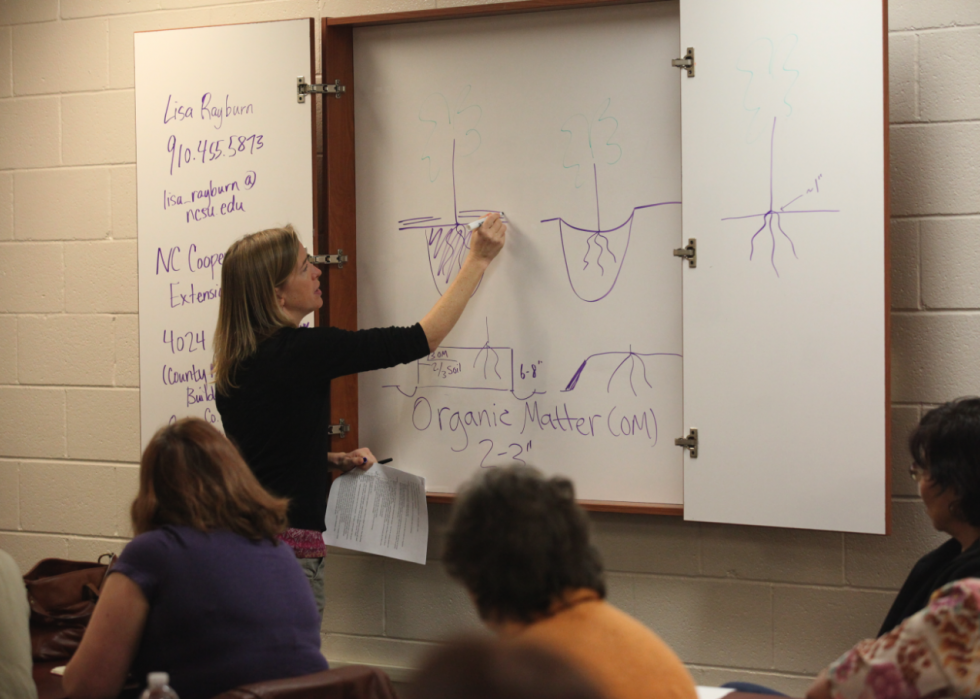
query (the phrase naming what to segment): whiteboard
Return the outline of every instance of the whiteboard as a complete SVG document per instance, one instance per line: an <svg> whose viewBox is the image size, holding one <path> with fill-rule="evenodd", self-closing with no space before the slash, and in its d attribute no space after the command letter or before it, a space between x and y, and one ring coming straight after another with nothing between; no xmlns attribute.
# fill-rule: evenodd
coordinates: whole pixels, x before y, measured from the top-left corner
<svg viewBox="0 0 980 699"><path fill-rule="evenodd" d="M682 429L681 269L671 252L680 242L680 74L669 66L678 49L679 13L677 2L354 29L354 86L358 249L358 327L412 323L423 317L454 277L466 248L465 224L487 211L502 211L509 225L507 244L473 296L462 319L436 354L413 364L359 376L360 442L397 466L425 476L429 492L451 492L480 468L523 462L573 477L581 499L678 504L682 502L682 453L672 442Z"/></svg>
<svg viewBox="0 0 980 699"><path fill-rule="evenodd" d="M211 374L213 332L216 325L223 254L233 241L248 233L292 222L304 244L312 251L313 231L312 100L297 103L296 82L299 75L312 82L311 18L287 21L139 33L135 34L135 77L137 156L141 435L143 448L159 427L182 416L198 416L220 427Z"/></svg>
<svg viewBox="0 0 980 699"><path fill-rule="evenodd" d="M756 0L720 3L709 0L684 0L681 6L681 47L695 47L696 76L682 80L683 129L683 217L685 236L697 238L697 269L684 269L684 426L698 428L699 457L685 459L685 517L692 520L877 533L885 533L886 481L886 317L883 15L881 0L799 2Z"/></svg>

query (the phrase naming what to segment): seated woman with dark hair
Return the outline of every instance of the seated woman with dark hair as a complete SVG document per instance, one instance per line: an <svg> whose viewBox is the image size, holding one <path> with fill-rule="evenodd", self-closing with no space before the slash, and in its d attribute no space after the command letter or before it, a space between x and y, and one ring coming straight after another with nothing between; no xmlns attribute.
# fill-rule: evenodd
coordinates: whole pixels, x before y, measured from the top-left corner
<svg viewBox="0 0 980 699"><path fill-rule="evenodd" d="M911 570L890 609L878 633L878 639L861 642L817 678L807 694L809 699L827 699L831 697L917 697L915 657L899 658L905 679L900 681L900 671L886 661L876 664L861 658L886 657L923 625L921 618L934 593L951 583L969 578L980 578L980 397L950 401L926 413L907 440L912 460L910 472L934 528L951 536L949 540L920 559ZM745 692L776 693L766 688L743 682L730 682L722 686ZM914 617L918 620L907 630L902 624ZM936 696L963 696L954 694L937 694ZM980 600L975 594L969 603ZM870 693L862 696L862 687Z"/></svg>
<svg viewBox="0 0 980 699"><path fill-rule="evenodd" d="M970 696L980 690L980 654L975 650L980 622L980 588L975 578L980 578L980 398L972 397L950 401L926 413L908 439L913 462L910 471L934 528L951 536L949 540L920 559L912 569L888 613L876 639L862 641L821 674L807 693L809 699L864 697Z"/></svg>
<svg viewBox="0 0 980 699"><path fill-rule="evenodd" d="M170 684L182 699L205 699L242 684L305 675L328 669L320 650L319 617L310 587L290 548L279 544L276 536L286 528L287 500L272 497L260 486L233 445L212 426L196 418L186 418L157 431L141 458L139 491L130 511L135 538L127 545L108 576L83 640L64 673L64 688L73 699L117 697L130 670L141 683L151 671L169 672Z"/></svg>
<svg viewBox="0 0 980 699"><path fill-rule="evenodd" d="M909 472L918 485L919 492L934 528L953 537L939 547L921 558L912 569L879 630L879 636L891 631L904 620L925 607L934 592L950 582L970 577L980 577L980 398L972 397L949 402L927 412L909 438L909 447L913 461Z"/></svg>
<svg viewBox="0 0 980 699"><path fill-rule="evenodd" d="M545 479L534 468L520 467L495 469L482 473L463 487L453 509L444 559L447 571L467 588L484 623L501 636L539 644L567 659L597 685L609 699L696 699L694 681L675 654L647 627L604 601L606 591L602 564L598 552L589 542L589 523L583 510L576 504L572 482L560 477Z"/></svg>

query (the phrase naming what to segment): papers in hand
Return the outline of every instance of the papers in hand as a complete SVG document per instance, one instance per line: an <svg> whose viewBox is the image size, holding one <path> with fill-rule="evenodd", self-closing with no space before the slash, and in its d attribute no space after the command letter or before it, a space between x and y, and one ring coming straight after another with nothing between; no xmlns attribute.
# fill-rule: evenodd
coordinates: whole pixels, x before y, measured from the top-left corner
<svg viewBox="0 0 980 699"><path fill-rule="evenodd" d="M428 536L428 525L424 478L375 463L368 471L354 470L337 478L333 483L328 498L323 539L326 545L385 556L421 564L425 564Z"/></svg>

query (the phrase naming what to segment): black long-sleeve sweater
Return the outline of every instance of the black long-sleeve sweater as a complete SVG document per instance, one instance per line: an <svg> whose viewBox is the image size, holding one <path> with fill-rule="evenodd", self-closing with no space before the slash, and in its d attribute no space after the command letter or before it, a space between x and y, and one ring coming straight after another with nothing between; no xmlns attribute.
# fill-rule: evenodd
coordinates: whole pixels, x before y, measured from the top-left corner
<svg viewBox="0 0 980 699"><path fill-rule="evenodd" d="M275 496L290 498L289 526L323 532L327 497L330 485L327 461L329 412L328 391L331 380L338 377L414 361L428 354L428 342L420 324L408 328L396 327L349 331L332 328L283 328L261 343L256 353L241 363L232 378L237 387L227 396L217 393L216 402L226 433L238 447L247 463L262 485Z"/></svg>
<svg viewBox="0 0 980 699"><path fill-rule="evenodd" d="M879 632L880 637L897 626L904 620L927 606L931 596L934 592L948 583L970 577L980 577L980 539L964 551L956 539L952 538L942 545L922 557L911 570L886 617Z"/></svg>

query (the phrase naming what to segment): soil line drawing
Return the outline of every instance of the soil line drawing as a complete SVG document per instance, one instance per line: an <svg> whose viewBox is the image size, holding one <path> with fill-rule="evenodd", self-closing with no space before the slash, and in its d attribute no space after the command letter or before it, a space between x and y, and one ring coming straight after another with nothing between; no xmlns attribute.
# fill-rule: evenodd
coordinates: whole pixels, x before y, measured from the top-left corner
<svg viewBox="0 0 980 699"><path fill-rule="evenodd" d="M487 338L482 346L441 346L416 363L415 387L409 393L400 384L385 384L381 388L393 388L406 397L413 398L420 388L460 389L470 391L486 391L509 392L518 400L525 400L535 395L545 395L545 391L532 390L530 395L522 397L515 392L516 376L514 365L514 348L491 345L487 319Z"/></svg>
<svg viewBox="0 0 980 699"><path fill-rule="evenodd" d="M780 276L776 263L777 238L775 234L774 225L781 235L789 244L793 256L798 259L794 241L786 232L782 224L782 215L830 213L839 213L839 209L785 209L809 194L820 192L819 185L824 175L820 174L813 180L813 186L776 209L774 205L774 149L777 117L773 117L770 144L769 175L769 203L768 210L760 213L722 218L721 221L744 220L762 218L762 223L755 231L750 240L750 262L754 257L756 239L763 231L768 230L771 244L770 263L776 275Z"/></svg>
<svg viewBox="0 0 980 699"><path fill-rule="evenodd" d="M668 201L634 207L628 218L615 226L602 228L597 164L612 166L619 162L623 149L612 139L618 127L618 121L607 113L611 100L607 98L600 104L592 118L580 113L566 120L561 129L569 137L562 163L564 169L575 169L575 188L580 188L584 183L582 161L591 160L596 212L595 228L577 226L561 217L545 218L541 223L558 222L562 252L568 280L574 294L583 301L590 303L601 301L613 291L620 275L628 252L636 211L667 205L679 205L680 201Z"/></svg>

